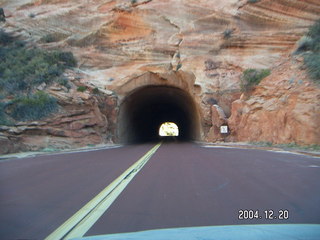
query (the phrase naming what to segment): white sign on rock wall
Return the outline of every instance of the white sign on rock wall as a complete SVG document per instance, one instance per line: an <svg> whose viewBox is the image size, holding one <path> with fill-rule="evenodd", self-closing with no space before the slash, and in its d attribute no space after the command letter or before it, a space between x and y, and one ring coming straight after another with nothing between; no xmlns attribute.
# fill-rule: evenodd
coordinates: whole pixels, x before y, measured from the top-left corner
<svg viewBox="0 0 320 240"><path fill-rule="evenodd" d="M224 134L228 133L228 126L221 126L220 129L220 133Z"/></svg>

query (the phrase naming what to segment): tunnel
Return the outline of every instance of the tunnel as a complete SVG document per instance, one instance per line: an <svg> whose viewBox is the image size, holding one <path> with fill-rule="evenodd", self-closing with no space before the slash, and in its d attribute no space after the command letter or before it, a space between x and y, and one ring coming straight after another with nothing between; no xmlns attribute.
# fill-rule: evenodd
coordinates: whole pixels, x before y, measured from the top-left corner
<svg viewBox="0 0 320 240"><path fill-rule="evenodd" d="M179 127L179 136L173 138L177 141L187 141L198 140L200 133L199 112L193 99L188 92L176 87L162 86L147 86L135 90L126 96L120 106L118 126L118 135L121 143L135 143L152 142L161 140L165 140L164 137L159 136L159 129L162 124L166 122L173 122Z"/></svg>

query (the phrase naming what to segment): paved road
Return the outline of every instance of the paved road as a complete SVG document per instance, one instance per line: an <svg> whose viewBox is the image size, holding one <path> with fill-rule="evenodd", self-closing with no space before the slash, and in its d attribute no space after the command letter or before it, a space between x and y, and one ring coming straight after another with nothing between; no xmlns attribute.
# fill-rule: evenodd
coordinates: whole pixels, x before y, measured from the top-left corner
<svg viewBox="0 0 320 240"><path fill-rule="evenodd" d="M320 159L308 156L253 150L221 148L206 148L190 143L168 143L161 146L110 207L86 234L86 236L102 234L164 228L238 224L309 223L320 223ZM73 154L38 157L8 161L0 163L0 179L1 195L0 202L1 218L0 239L42 239L47 236L150 149L153 145L139 145L115 149ZM276 217L280 209L289 211L289 220L266 220L264 214L264 210L273 210ZM240 209L258 210L262 219L244 220L238 219Z"/></svg>
<svg viewBox="0 0 320 240"><path fill-rule="evenodd" d="M109 184L153 146L151 145L141 145L90 152L44 156L6 161L0 163L0 239L43 239L57 228L72 215Z"/></svg>

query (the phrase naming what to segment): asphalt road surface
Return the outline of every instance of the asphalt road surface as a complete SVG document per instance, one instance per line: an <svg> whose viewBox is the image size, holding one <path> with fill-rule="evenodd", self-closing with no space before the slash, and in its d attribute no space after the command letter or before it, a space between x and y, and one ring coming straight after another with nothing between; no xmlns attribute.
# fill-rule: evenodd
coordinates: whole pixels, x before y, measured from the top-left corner
<svg viewBox="0 0 320 240"><path fill-rule="evenodd" d="M84 236L167 228L201 226L247 224L262 224L313 223L320 224L320 158L302 155L256 150L228 148L206 147L191 143L164 143L160 147L120 194L112 204L87 232ZM147 152L156 144L146 144L87 152L40 156L29 158L8 160L0 162L0 239L44 239L80 209ZM250 209L251 219L238 219L248 217Z"/></svg>

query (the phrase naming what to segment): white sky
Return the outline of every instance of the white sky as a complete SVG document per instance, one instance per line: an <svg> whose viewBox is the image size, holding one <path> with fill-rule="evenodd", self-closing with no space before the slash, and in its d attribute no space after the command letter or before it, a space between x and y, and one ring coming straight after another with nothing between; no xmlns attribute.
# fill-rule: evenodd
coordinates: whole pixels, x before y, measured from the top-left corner
<svg viewBox="0 0 320 240"><path fill-rule="evenodd" d="M178 126L174 123L170 122L166 122L162 124L159 130L159 135L162 136L179 136L179 131Z"/></svg>

